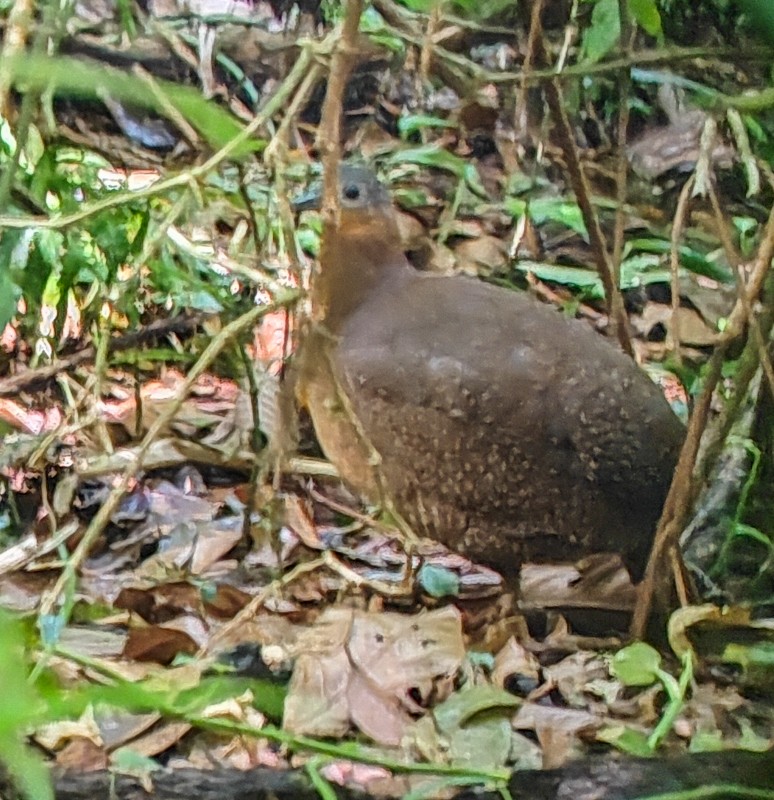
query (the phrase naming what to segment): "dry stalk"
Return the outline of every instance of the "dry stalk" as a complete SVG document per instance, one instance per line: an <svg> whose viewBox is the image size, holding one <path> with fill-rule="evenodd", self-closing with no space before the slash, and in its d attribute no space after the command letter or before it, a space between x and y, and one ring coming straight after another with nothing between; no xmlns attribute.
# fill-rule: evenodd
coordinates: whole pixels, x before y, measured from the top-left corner
<svg viewBox="0 0 774 800"><path fill-rule="evenodd" d="M721 377L723 364L730 347L742 333L746 319L745 303L739 298L729 318L727 327L708 363L702 391L695 404L673 479L659 523L650 557L640 589L630 631L635 638L641 638L644 634L658 581L657 577L666 554L675 547L689 515L697 489L697 482L692 480L701 442L709 417L711 402L716 387ZM774 206L772 208L755 261L748 287L748 297L751 304L760 296L774 256ZM707 455L717 443L723 440L733 420L729 414L719 425L714 442L706 448Z"/></svg>
<svg viewBox="0 0 774 800"><path fill-rule="evenodd" d="M611 326L620 346L628 355L633 356L633 349L628 333L627 319L621 293L616 281L605 237L591 199L591 190L582 165L565 106L560 80L556 77L545 82L543 86L549 108L555 123L560 145L563 152L571 185L573 189L587 229L598 272L604 286ZM542 65L547 65L547 54L542 35L536 42L536 53Z"/></svg>
<svg viewBox="0 0 774 800"><path fill-rule="evenodd" d="M683 187L679 196L670 237L670 269L671 303L672 310L671 321L672 347L675 360L679 365L682 361L681 351L680 308L679 257L679 249L685 222L689 213L694 183L693 173Z"/></svg>

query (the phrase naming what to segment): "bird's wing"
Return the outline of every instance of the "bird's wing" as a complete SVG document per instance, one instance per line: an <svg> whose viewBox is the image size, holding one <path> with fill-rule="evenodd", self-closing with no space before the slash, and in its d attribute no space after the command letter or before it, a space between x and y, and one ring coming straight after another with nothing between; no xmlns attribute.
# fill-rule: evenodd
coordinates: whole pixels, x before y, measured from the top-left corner
<svg viewBox="0 0 774 800"><path fill-rule="evenodd" d="M529 394L541 393L539 384L549 383L555 359L550 345L545 342L533 315L519 313L526 298L507 294L479 282L454 279L453 283L437 276L418 275L409 291L402 292L400 298L378 295L352 317L343 333L337 360L357 389L383 393L397 401L419 406L439 404L453 410L455 400L461 393L495 397L504 410ZM549 320L558 316L545 309ZM538 318L544 310L538 306ZM452 284L455 291L445 291Z"/></svg>

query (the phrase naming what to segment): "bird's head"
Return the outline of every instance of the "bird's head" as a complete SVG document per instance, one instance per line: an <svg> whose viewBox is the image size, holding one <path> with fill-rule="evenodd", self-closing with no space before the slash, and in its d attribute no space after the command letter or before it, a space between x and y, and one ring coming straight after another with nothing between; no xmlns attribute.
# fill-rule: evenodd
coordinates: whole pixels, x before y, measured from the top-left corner
<svg viewBox="0 0 774 800"><path fill-rule="evenodd" d="M371 169L361 164L344 163L340 165L338 175L338 195L336 205L337 218L333 226L337 231L339 237L388 239L393 240L396 227L390 195ZM305 193L295 199L293 206L296 211L321 209L323 202L323 182L317 182Z"/></svg>
<svg viewBox="0 0 774 800"><path fill-rule="evenodd" d="M400 234L390 195L371 169L363 165L347 163L340 165L338 175L338 191L335 213L324 225L319 268L313 275L312 286L313 303L332 327L358 307L387 281L410 270L402 246ZM318 183L306 194L296 199L294 206L296 210L320 209L323 203L323 183Z"/></svg>

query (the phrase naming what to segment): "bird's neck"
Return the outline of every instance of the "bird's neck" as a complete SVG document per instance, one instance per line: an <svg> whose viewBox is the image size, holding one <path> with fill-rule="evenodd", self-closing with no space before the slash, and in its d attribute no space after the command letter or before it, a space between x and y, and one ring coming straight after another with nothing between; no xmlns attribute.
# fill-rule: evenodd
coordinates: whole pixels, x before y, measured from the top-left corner
<svg viewBox="0 0 774 800"><path fill-rule="evenodd" d="M311 293L314 317L323 322L332 333L336 333L351 314L382 288L410 277L413 271L402 249L398 227L392 214L374 214L366 216L361 213L355 218L342 213L339 222L324 229L318 272L313 275Z"/></svg>

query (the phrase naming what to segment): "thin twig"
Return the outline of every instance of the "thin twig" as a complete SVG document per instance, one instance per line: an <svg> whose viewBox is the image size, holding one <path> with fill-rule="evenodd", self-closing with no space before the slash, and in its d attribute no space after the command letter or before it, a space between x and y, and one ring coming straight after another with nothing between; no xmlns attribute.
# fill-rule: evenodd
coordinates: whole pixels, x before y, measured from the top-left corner
<svg viewBox="0 0 774 800"><path fill-rule="evenodd" d="M210 652L217 650L220 642L228 641L231 634L247 623L251 622L258 612L272 596L278 595L279 590L289 585L300 577L316 571L324 566L324 559L320 557L311 561L301 563L266 586L242 609L202 646L197 654L200 658Z"/></svg>
<svg viewBox="0 0 774 800"><path fill-rule="evenodd" d="M542 32L542 11L544 0L534 0L530 16L530 26L522 70L527 74L532 70L536 58L537 48ZM518 135L522 136L526 135L528 120L528 100L530 88L526 80L520 88L515 106L514 119L514 127Z"/></svg>
<svg viewBox="0 0 774 800"><path fill-rule="evenodd" d="M625 207L628 191L628 175L627 138L630 112L629 107L629 98L631 87L631 70L623 69L617 74L617 88L619 111L617 125L616 203L616 209L613 240L612 264L615 284L620 287L621 263L624 244L625 220ZM631 23L628 0L619 0L620 40L623 44L624 56L630 56L633 46L636 30Z"/></svg>
<svg viewBox="0 0 774 800"><path fill-rule="evenodd" d="M93 361L98 353L94 346L89 346L49 365L32 369L7 378L0 379L0 396L13 396L22 391L41 388L56 378L63 372L69 371L80 365ZM108 339L107 348L109 354L133 348L151 340L165 336L171 333L190 333L203 321L203 315L182 315L173 319L161 319L150 323L137 331Z"/></svg>
<svg viewBox="0 0 774 800"><path fill-rule="evenodd" d="M568 175L587 229L597 269L604 287L613 332L624 352L633 357L633 348L628 334L627 319L620 289L616 282L605 237L591 199L591 190L581 163L571 126L566 111L561 85L558 78L544 83L544 89L547 102L552 115L567 166ZM541 36L536 45L538 58L543 65L547 64L547 53Z"/></svg>
<svg viewBox="0 0 774 800"><path fill-rule="evenodd" d="M630 632L636 639L643 636L652 605L657 579L664 557L677 542L690 512L698 485L692 481L702 437L706 428L713 394L722 374L723 363L730 348L742 332L746 318L743 302L739 299L728 319L727 327L708 363L702 391L695 404L673 479L658 526L653 546L644 577L641 583ZM748 285L749 297L752 303L759 296L770 270L774 249L774 207L772 207ZM718 448L731 424L731 417L727 415L714 434L714 441L706 447L704 465L710 463L710 453Z"/></svg>
<svg viewBox="0 0 774 800"><path fill-rule="evenodd" d="M721 241L727 261L735 273L737 288L737 295L745 314L747 324L752 335L752 341L757 351L758 359L768 383L770 393L774 399L774 372L764 337L749 296L744 278L744 268L732 242L728 224L720 205L714 185L709 184L709 195Z"/></svg>
<svg viewBox="0 0 774 800"><path fill-rule="evenodd" d="M692 174L683 187L679 196L670 237L670 267L671 305L672 310L670 331L672 338L673 353L676 363L682 363L681 345L680 308L679 252L685 221L688 217L690 200L691 200L695 176Z"/></svg>

